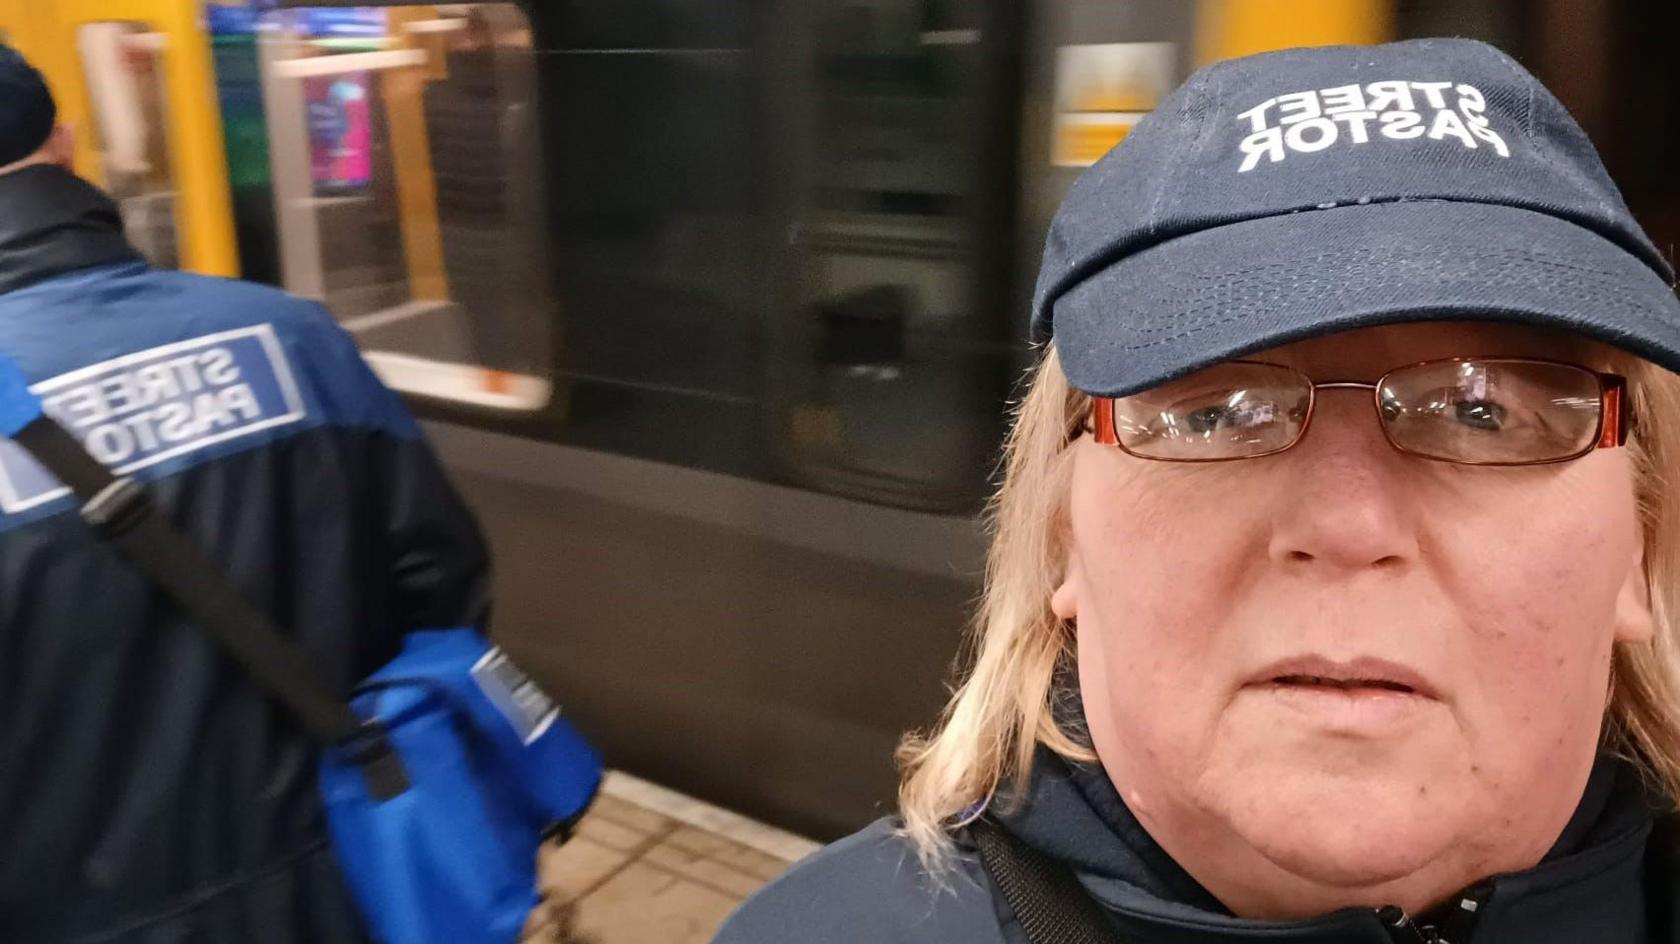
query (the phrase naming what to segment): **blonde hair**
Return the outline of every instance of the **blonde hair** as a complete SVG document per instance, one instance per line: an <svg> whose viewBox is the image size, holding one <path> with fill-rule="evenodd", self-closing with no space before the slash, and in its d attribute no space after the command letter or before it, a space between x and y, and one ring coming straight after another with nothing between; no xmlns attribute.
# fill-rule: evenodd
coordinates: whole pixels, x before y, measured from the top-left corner
<svg viewBox="0 0 1680 944"><path fill-rule="evenodd" d="M968 666L932 733L909 735L897 752L903 775L898 795L904 834L914 843L926 871L941 875L952 858L951 831L974 818L1002 785L1027 779L1039 744L1075 762L1096 760L1081 732L1063 729L1052 710L1057 672L1074 664L1072 628L1051 611L1050 601L1066 563L1066 508L1073 453L1067 446L1089 413L1090 399L1069 385L1053 349L1042 358L1016 411L1004 455L1004 480L988 508L991 542L984 591L960 665ZM1680 501L1674 478L1680 467L1680 377L1632 356L1611 352L1608 357L1627 378L1635 422L1629 442L1636 471L1636 492L1645 535L1645 565L1656 629L1651 643L1618 645L1614 655L1604 738L1607 748L1631 759L1671 801L1680 800Z"/></svg>

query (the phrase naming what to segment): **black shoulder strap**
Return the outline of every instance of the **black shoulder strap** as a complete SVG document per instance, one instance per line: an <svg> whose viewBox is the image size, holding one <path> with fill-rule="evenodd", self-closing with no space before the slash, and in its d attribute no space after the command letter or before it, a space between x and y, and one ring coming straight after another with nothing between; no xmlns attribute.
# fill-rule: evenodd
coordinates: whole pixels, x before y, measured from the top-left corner
<svg viewBox="0 0 1680 944"><path fill-rule="evenodd" d="M173 599L182 612L259 685L293 713L306 730L322 744L343 746L361 765L372 793L385 799L406 790L406 774L378 725L361 720L346 703L320 682L306 651L279 629L270 616L248 602L200 548L157 513L147 493L133 480L114 476L51 418L41 417L22 429L13 439L63 482L82 503L82 515L95 532L132 566Z"/></svg>
<svg viewBox="0 0 1680 944"><path fill-rule="evenodd" d="M1021 842L994 822L981 817L967 827L979 850L982 862L1032 944L1120 944L1111 923L1095 900L1085 891L1069 868Z"/></svg>

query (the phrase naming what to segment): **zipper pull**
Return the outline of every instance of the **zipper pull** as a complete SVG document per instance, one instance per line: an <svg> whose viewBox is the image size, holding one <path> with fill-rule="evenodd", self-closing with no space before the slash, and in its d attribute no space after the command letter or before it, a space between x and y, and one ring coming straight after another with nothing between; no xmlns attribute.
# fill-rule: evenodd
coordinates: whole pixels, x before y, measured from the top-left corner
<svg viewBox="0 0 1680 944"><path fill-rule="evenodd" d="M1377 909L1376 915L1386 928L1395 944L1450 944L1440 938L1433 927L1426 925L1420 926L1401 908L1391 905Z"/></svg>

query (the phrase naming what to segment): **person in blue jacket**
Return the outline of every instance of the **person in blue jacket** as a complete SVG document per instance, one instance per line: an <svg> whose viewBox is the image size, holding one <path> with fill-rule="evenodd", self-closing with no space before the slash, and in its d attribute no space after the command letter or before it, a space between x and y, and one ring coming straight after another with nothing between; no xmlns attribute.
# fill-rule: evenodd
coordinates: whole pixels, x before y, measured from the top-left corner
<svg viewBox="0 0 1680 944"><path fill-rule="evenodd" d="M1669 256L1642 231L1581 130L1553 96L1514 60L1484 43L1443 39L1275 52L1200 70L1071 187L1048 234L1032 315L1043 354L1013 426L972 660L936 728L905 743L898 816L880 821L798 864L733 914L717 944L1647 944L1680 940L1675 808L1680 789L1680 317Z"/></svg>
<svg viewBox="0 0 1680 944"><path fill-rule="evenodd" d="M393 657L409 629L481 625L486 616L487 555L478 529L402 404L369 372L352 341L321 306L263 286L151 268L125 240L114 203L69 170L70 143L42 77L15 52L0 46L0 354L18 363L52 415L106 464L147 481L169 516L209 553L242 590L312 651L324 681L345 689ZM315 783L317 753L307 735L135 572L94 540L62 488L10 442L0 442L0 939L8 944L119 942L186 944L347 944L367 940L327 841Z"/></svg>

